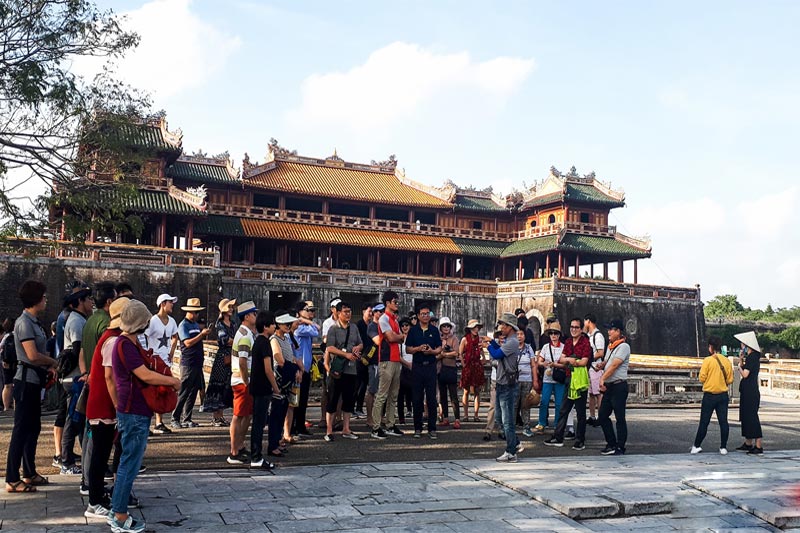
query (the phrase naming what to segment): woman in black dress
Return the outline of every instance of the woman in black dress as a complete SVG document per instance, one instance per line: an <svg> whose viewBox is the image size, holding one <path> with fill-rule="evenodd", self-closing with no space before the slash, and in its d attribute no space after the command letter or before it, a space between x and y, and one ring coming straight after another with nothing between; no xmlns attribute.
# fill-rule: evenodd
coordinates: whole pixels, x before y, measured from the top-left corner
<svg viewBox="0 0 800 533"><path fill-rule="evenodd" d="M231 349L235 332L235 327L232 321L232 312L237 300L222 299L218 306L220 314L215 326L217 336L218 350L215 356L203 405L204 412L213 412L213 426L224 427L229 425L223 414L224 409L232 406L231 377Z"/></svg>
<svg viewBox="0 0 800 533"><path fill-rule="evenodd" d="M746 441L737 450L746 452L751 455L763 455L762 440L762 430L758 413L760 402L759 377L761 351L755 333L751 331L735 335L734 337L741 342L742 349L738 367L741 377L739 389L740 395L740 410L739 414L742 434Z"/></svg>

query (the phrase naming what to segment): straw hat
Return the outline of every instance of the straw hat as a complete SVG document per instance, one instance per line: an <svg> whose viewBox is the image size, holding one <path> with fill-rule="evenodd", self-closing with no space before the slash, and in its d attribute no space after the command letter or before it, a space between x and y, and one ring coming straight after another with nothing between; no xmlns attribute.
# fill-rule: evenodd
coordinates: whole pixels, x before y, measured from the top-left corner
<svg viewBox="0 0 800 533"><path fill-rule="evenodd" d="M470 330L475 327L483 327L483 323L480 321L476 319L473 319L469 320L466 326L466 330Z"/></svg>
<svg viewBox="0 0 800 533"><path fill-rule="evenodd" d="M498 324L504 324L509 326L515 331L519 331L518 323L518 318L514 314L510 313L504 313L498 320Z"/></svg>
<svg viewBox="0 0 800 533"><path fill-rule="evenodd" d="M250 313L259 311L253 301L247 301L238 306L237 311L237 315L241 318Z"/></svg>
<svg viewBox="0 0 800 533"><path fill-rule="evenodd" d="M236 299L230 299L224 298L219 302L218 307L220 313L230 312L230 307L236 305Z"/></svg>
<svg viewBox="0 0 800 533"><path fill-rule="evenodd" d="M561 325L560 327L560 322L557 320L547 325L545 330L544 333L549 335L551 333L555 332L561 334L562 332Z"/></svg>
<svg viewBox="0 0 800 533"><path fill-rule="evenodd" d="M734 339L735 338L748 347L755 351L760 353L761 351L756 335L754 331L749 331L734 335Z"/></svg>
<svg viewBox="0 0 800 533"><path fill-rule="evenodd" d="M109 324L108 329L115 329L120 328L120 317L122 312L131 300L127 297L121 297L114 300L110 305L109 312L111 319Z"/></svg>
<svg viewBox="0 0 800 533"><path fill-rule="evenodd" d="M145 305L141 301L133 299L129 301L123 310L120 316L120 327L124 333L136 333L145 329L148 325L152 315Z"/></svg>
<svg viewBox="0 0 800 533"><path fill-rule="evenodd" d="M191 312L204 310L206 308L201 306L200 298L189 298L187 301L187 305L180 308L184 311L189 311Z"/></svg>

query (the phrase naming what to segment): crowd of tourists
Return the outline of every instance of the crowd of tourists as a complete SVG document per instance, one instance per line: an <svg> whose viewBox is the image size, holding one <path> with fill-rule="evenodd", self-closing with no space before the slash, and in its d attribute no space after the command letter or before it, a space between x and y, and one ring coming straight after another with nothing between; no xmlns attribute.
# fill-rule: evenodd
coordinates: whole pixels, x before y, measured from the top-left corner
<svg viewBox="0 0 800 533"><path fill-rule="evenodd" d="M426 304L401 314L399 294L389 289L378 302L356 308L338 297L329 302L329 316L320 322L313 301L303 301L291 309L263 311L252 301L221 300L215 324L210 328L200 317L205 308L199 298L187 297L180 324L172 316L178 297L163 293L155 300L155 313L135 297L129 284L100 283L93 290L78 281L69 286L50 337L39 320L47 306L46 285L31 279L18 289L23 309L16 322L4 321L0 349L3 365L3 407L14 412L14 423L7 456L6 491L28 493L49 482L35 467L44 392L52 387L58 407L53 428L54 462L62 475L81 476L80 491L90 498L85 517L107 520L113 532L142 532L145 526L127 512L139 504L131 491L135 478L146 468L141 464L149 436L198 427L192 416L199 396L202 411L212 414L212 425L229 428L228 464L271 470L291 445L310 436L313 425L308 409L311 381L321 381L320 421L324 440L359 439L351 420L366 419L370 438L381 440L405 436L402 426L411 418L410 438L438 439L438 427L462 428L462 421L479 422L480 394L488 386L491 398L482 439L489 441L496 435L505 442L499 462L516 462L524 447L517 435L518 424L526 438L553 429L544 446L563 447L569 439L575 452L585 450L586 425L600 427L605 441L604 456L626 453L628 372L631 349L621 319L608 321L603 334L593 313L570 319L564 330L556 317L547 318L542 335L520 308L491 323L491 335L483 335L484 323L478 318L468 318L462 333L448 317L437 318ZM730 361L719 355L720 341L712 336L700 376L704 390L700 422L692 453L698 453L714 411L722 427L720 453L727 453L727 390L734 377ZM753 333L739 335L744 353L740 361L743 452L763 454L758 416L758 344ZM204 341L214 338L217 346L207 384L204 377ZM180 346L180 381L168 371ZM223 414L232 407L230 422Z"/></svg>

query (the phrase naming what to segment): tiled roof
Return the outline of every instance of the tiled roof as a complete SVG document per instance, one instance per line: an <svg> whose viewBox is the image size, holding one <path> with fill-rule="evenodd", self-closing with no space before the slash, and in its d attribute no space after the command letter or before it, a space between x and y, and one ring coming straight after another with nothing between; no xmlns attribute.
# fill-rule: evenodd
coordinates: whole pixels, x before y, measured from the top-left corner
<svg viewBox="0 0 800 533"><path fill-rule="evenodd" d="M237 179L229 174L226 166L215 164L206 164L194 162L178 160L166 169L166 175L172 178L176 178L204 183L240 183Z"/></svg>
<svg viewBox="0 0 800 533"><path fill-rule="evenodd" d="M647 251L637 248L612 237L599 237L567 233L564 237L559 247L560 250L574 251L585 253L628 258L649 257L651 254Z"/></svg>
<svg viewBox="0 0 800 533"><path fill-rule="evenodd" d="M450 203L401 182L394 174L282 161L277 161L275 168L245 179L245 184L254 187L293 193L351 200L369 201L384 204L423 207L452 207Z"/></svg>
<svg viewBox="0 0 800 533"><path fill-rule="evenodd" d="M116 124L112 127L116 128L117 134L121 141L134 147L150 149L162 152L168 152L173 154L177 157L180 153L182 149L181 142L178 140L166 138L163 130L158 126L151 124L128 123Z"/></svg>
<svg viewBox="0 0 800 533"><path fill-rule="evenodd" d="M244 236L241 218L215 215L209 215L206 219L202 219L195 224L194 229L196 234L227 236Z"/></svg>
<svg viewBox="0 0 800 533"><path fill-rule="evenodd" d="M568 183L565 198L568 201L574 201L593 204L601 204L613 207L620 207L624 206L624 201L613 198L605 194L595 187L591 185L587 185Z"/></svg>
<svg viewBox="0 0 800 533"><path fill-rule="evenodd" d="M497 204L490 198L484 198L468 196L457 195L455 201L455 206L457 209L474 211L505 212L505 208Z"/></svg>
<svg viewBox="0 0 800 533"><path fill-rule="evenodd" d="M499 257L510 257L542 252L557 249L558 241L558 235L550 235L546 236L517 240L506 246Z"/></svg>
<svg viewBox="0 0 800 533"><path fill-rule="evenodd" d="M533 198L524 203L523 209L531 207L537 207L554 203L561 203L563 199L563 195L561 192L557 192L542 196Z"/></svg>
<svg viewBox="0 0 800 533"><path fill-rule="evenodd" d="M507 247L508 243L503 242L487 241L473 239L453 238L453 240L465 256L474 256L495 258L500 257L501 252Z"/></svg>
<svg viewBox="0 0 800 533"><path fill-rule="evenodd" d="M443 237L376 231L309 224L247 219L240 220L245 233L249 237L265 238L301 242L319 243L372 248L376 249L380 248L441 253L461 255L462 251L451 238Z"/></svg>
<svg viewBox="0 0 800 533"><path fill-rule="evenodd" d="M206 216L206 212L198 209L191 205L177 199L164 192L144 190L139 190L138 196L132 200L129 210L133 212L139 212L163 214Z"/></svg>

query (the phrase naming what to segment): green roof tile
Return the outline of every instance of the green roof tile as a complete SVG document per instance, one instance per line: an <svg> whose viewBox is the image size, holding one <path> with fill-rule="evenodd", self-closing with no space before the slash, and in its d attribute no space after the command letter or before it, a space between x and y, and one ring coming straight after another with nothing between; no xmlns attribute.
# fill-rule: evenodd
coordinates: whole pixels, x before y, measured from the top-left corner
<svg viewBox="0 0 800 533"><path fill-rule="evenodd" d="M207 235L232 236L245 236L242 226L240 218L214 215L210 215L205 219L198 221L195 226L195 233Z"/></svg>
<svg viewBox="0 0 800 533"><path fill-rule="evenodd" d="M607 195L592 185L585 185L568 183L565 199L567 201L579 202L593 204L600 204L613 207L621 207L625 205L623 200L618 200Z"/></svg>
<svg viewBox="0 0 800 533"><path fill-rule="evenodd" d="M120 140L134 147L154 150L160 152L166 152L176 156L180 154L182 149L180 142L170 142L170 140L166 139L161 128L153 125L125 123L118 125L118 135Z"/></svg>
<svg viewBox="0 0 800 533"><path fill-rule="evenodd" d="M533 198L524 204L523 208L536 207L556 203L561 203L563 198L561 192L556 192L544 196L538 197Z"/></svg>
<svg viewBox="0 0 800 533"><path fill-rule="evenodd" d="M560 244L559 249L569 251L575 251L580 253L631 258L650 257L651 253L640 249L618 240L612 237L599 237L567 233Z"/></svg>
<svg viewBox="0 0 800 533"><path fill-rule="evenodd" d="M127 211L135 213L146 213L201 216L206 216L206 212L198 209L193 206L171 196L165 192L145 190L138 189L138 195L130 200L130 204L126 207ZM103 188L98 191L99 196L110 198L116 195L114 188Z"/></svg>
<svg viewBox="0 0 800 533"><path fill-rule="evenodd" d="M462 253L466 256L490 257L495 258L500 257L503 250L507 247L507 243L501 242L479 240L473 239L453 238L454 243L462 250Z"/></svg>
<svg viewBox="0 0 800 533"><path fill-rule="evenodd" d="M524 255L552 250L556 249L558 242L558 235L550 235L546 236L519 240L507 245L500 255L502 257L508 257Z"/></svg>
<svg viewBox="0 0 800 533"><path fill-rule="evenodd" d="M498 212L505 212L505 208L497 204L490 198L483 198L468 196L457 195L455 201L455 208L462 210Z"/></svg>
<svg viewBox="0 0 800 533"><path fill-rule="evenodd" d="M166 175L174 179L181 179L205 183L238 183L238 180L229 174L226 166L222 165L206 164L180 160L166 168Z"/></svg>

